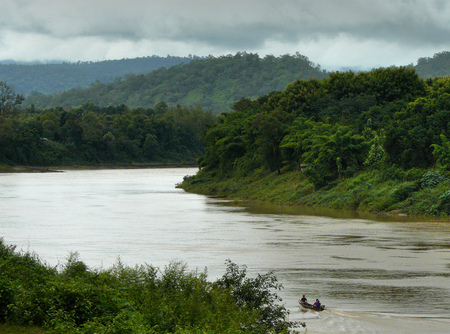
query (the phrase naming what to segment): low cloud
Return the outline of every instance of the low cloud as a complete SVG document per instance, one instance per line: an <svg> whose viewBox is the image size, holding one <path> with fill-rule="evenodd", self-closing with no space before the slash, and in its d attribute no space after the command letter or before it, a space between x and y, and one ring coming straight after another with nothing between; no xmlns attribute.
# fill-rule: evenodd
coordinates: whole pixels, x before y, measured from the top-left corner
<svg viewBox="0 0 450 334"><path fill-rule="evenodd" d="M0 15L0 59L32 60L36 59L93 60L151 55L225 54L243 51L275 55L299 52L308 56L313 61L329 67L345 66L350 61L358 67L377 62L374 56L380 57L378 63L385 66L387 55L395 62L418 56L431 56L435 52L450 49L450 2L443 0L381 0L377 1L355 0L317 0L313 1L299 0L274 1L270 0L219 0L152 0L120 0L2 0Z"/></svg>

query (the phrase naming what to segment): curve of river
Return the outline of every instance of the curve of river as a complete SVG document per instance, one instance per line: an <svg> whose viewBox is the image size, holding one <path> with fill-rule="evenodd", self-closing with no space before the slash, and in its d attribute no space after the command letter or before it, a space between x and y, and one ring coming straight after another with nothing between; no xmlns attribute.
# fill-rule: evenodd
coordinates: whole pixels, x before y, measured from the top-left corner
<svg viewBox="0 0 450 334"><path fill-rule="evenodd" d="M187 193L174 187L186 175L192 175L197 171L191 168L158 169L69 170L60 173L0 174L0 235L7 244L17 245L19 249L36 252L43 260L52 265L63 263L70 251L77 251L84 262L94 268L109 268L119 258L128 265L148 263L162 268L173 260L185 261L190 268L202 270L207 267L210 279L215 279L225 273L225 260L229 259L238 264L247 266L249 274L273 271L285 288L281 293L285 305L291 311L290 320L306 321L309 333L447 333L450 326L450 222L434 221L380 221L360 217L342 216L338 218L327 217L328 211L310 212L301 214L276 207L254 207L214 198ZM298 307L297 299L304 293L311 301L319 297L328 309L323 312L302 312Z"/></svg>

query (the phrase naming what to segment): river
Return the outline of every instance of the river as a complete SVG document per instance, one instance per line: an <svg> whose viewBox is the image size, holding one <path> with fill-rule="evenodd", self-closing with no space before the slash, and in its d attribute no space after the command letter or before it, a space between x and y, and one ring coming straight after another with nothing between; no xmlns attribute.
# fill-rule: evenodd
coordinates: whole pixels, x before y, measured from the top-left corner
<svg viewBox="0 0 450 334"><path fill-rule="evenodd" d="M36 173L0 174L0 235L7 244L17 245L18 249L37 253L41 259L51 265L63 264L71 251L78 252L82 261L92 268L108 268L119 259L130 266L147 263L162 268L172 261L181 260L193 270L207 268L211 281L225 272L227 258L240 265L246 265L250 275L273 271L285 288L280 292L292 320L306 321L308 333L449 333L450 323L450 222L436 221L380 220L347 214L331 217L328 210L299 212L279 207L259 207L188 193L174 186L186 175L196 174L194 168L157 169L67 170L57 173ZM303 293L311 301L318 297L327 308L324 312L302 312L296 303Z"/></svg>

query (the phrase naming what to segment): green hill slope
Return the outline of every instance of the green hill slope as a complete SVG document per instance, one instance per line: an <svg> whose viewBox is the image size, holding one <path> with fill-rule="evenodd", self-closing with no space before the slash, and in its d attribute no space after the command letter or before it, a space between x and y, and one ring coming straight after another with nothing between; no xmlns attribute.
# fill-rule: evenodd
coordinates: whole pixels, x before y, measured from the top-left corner
<svg viewBox="0 0 450 334"><path fill-rule="evenodd" d="M131 73L136 74L146 74L154 70L162 67L166 68L191 61L193 57L178 57L170 56L164 57L152 56L132 59L111 60L96 62L63 63L51 64L18 64L12 63L0 64L0 81L4 81L13 86L16 92L27 95L33 92L37 92L45 94L51 94L60 91L60 92L79 87L84 88L88 87L93 83L99 81L105 83L113 82L116 78L124 76Z"/></svg>
<svg viewBox="0 0 450 334"><path fill-rule="evenodd" d="M182 105L199 105L203 108L212 110L216 112L228 111L235 101L243 97L250 98L256 98L272 91L282 90L290 83L297 79L306 78L326 78L327 73L311 62L308 58L297 53L293 56L285 55L280 57L268 56L262 59L256 54L238 53L234 55L228 55L215 58L211 56L200 60L194 60L186 64L175 66L167 69L161 68L145 75L129 75L125 79L106 84L102 83L97 83L86 89L73 89L66 92L48 96L37 94L29 96L24 103L24 107L33 105L38 108L47 108L59 106L70 107L80 106L89 101L101 107L114 106L124 104L131 108L149 108L161 101L165 101L169 106Z"/></svg>
<svg viewBox="0 0 450 334"><path fill-rule="evenodd" d="M417 64L415 67L417 74L423 78L427 78L439 76L450 76L450 51L444 51L435 54L432 58L428 57L419 58Z"/></svg>
<svg viewBox="0 0 450 334"><path fill-rule="evenodd" d="M282 92L271 93L256 100L242 100L236 103L234 110L221 116L205 133L205 155L199 159L200 171L196 176L185 180L182 186L186 191L287 204L297 204L377 212L399 211L406 213L440 215L447 218L450 214L450 77L423 80L412 68L400 67L356 73L351 72L331 73L327 79L298 80L290 85Z"/></svg>

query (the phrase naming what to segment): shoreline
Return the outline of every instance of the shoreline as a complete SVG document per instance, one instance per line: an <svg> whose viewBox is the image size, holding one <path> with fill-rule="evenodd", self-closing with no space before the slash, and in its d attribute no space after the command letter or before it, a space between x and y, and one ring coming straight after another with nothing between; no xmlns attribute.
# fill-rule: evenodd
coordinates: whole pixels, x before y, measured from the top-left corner
<svg viewBox="0 0 450 334"><path fill-rule="evenodd" d="M80 165L73 165L51 166L0 166L0 173L43 173L64 172L64 170L88 170L111 169L135 169L168 168L195 168L198 166L193 164L175 163L157 163L153 164L118 164Z"/></svg>
<svg viewBox="0 0 450 334"><path fill-rule="evenodd" d="M444 184L430 189L425 187L422 193L409 194L407 199L397 200L393 195L397 189L402 189L406 182L401 180L378 181L378 174L362 173L352 178L346 179L332 188L315 190L300 173L293 171L277 175L272 173L264 175L258 174L242 177L233 177L220 180L200 173L193 177L185 180L178 186L188 192L227 199L236 202L247 202L250 206L262 204L277 208L292 214L302 211L308 215L321 215L340 218L373 219L377 221L425 221L450 222L450 215L442 213L433 215L428 209L439 201L442 192L446 190Z"/></svg>

